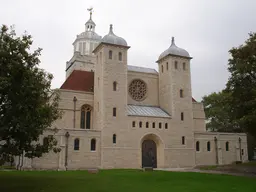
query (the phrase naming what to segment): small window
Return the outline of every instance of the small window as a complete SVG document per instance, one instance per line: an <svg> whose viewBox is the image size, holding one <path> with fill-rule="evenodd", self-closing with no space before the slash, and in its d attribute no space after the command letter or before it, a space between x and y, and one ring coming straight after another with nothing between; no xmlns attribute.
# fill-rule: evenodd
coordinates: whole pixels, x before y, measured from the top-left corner
<svg viewBox="0 0 256 192"><path fill-rule="evenodd" d="M244 149L241 150L242 155L244 155Z"/></svg>
<svg viewBox="0 0 256 192"><path fill-rule="evenodd" d="M43 144L44 146L48 144L48 137L44 137L43 140Z"/></svg>
<svg viewBox="0 0 256 192"><path fill-rule="evenodd" d="M79 144L80 142L78 138L77 137L74 141L74 150L79 150Z"/></svg>
<svg viewBox="0 0 256 192"><path fill-rule="evenodd" d="M161 66L162 74L164 70L163 65L162 64Z"/></svg>
<svg viewBox="0 0 256 192"><path fill-rule="evenodd" d="M149 123L147 121L146 123L146 128L150 127L149 126Z"/></svg>
<svg viewBox="0 0 256 192"><path fill-rule="evenodd" d="M184 61L183 66L183 70L186 70L186 63Z"/></svg>
<svg viewBox="0 0 256 192"><path fill-rule="evenodd" d="M180 89L180 98L183 98L183 91L184 90Z"/></svg>
<svg viewBox="0 0 256 192"><path fill-rule="evenodd" d="M160 130L162 127L162 123L160 121L159 126Z"/></svg>
<svg viewBox="0 0 256 192"><path fill-rule="evenodd" d="M152 128L155 128L155 122L152 123Z"/></svg>
<svg viewBox="0 0 256 192"><path fill-rule="evenodd" d="M178 63L179 62L175 61L175 69L179 68L178 67Z"/></svg>
<svg viewBox="0 0 256 192"><path fill-rule="evenodd" d="M185 113L181 112L181 121L185 120L184 119L184 114Z"/></svg>
<svg viewBox="0 0 256 192"><path fill-rule="evenodd" d="M200 151L200 142L198 140L196 143L196 151Z"/></svg>
<svg viewBox="0 0 256 192"><path fill-rule="evenodd" d="M109 53L109 59L112 59L112 50L110 50Z"/></svg>
<svg viewBox="0 0 256 192"><path fill-rule="evenodd" d="M91 139L91 151L96 151L96 139Z"/></svg>
<svg viewBox="0 0 256 192"><path fill-rule="evenodd" d="M132 123L132 127L135 127L136 126L136 122L134 120Z"/></svg>
<svg viewBox="0 0 256 192"><path fill-rule="evenodd" d="M142 128L142 122L140 120L139 125L139 127Z"/></svg>
<svg viewBox="0 0 256 192"><path fill-rule="evenodd" d="M168 129L168 123L165 123L165 129Z"/></svg>
<svg viewBox="0 0 256 192"><path fill-rule="evenodd" d="M116 117L116 108L113 108L113 116Z"/></svg>
<svg viewBox="0 0 256 192"><path fill-rule="evenodd" d="M116 141L116 134L113 134L113 142L115 145Z"/></svg>
<svg viewBox="0 0 256 192"><path fill-rule="evenodd" d="M210 142L209 140L207 143L207 151L211 151L211 147Z"/></svg>
<svg viewBox="0 0 256 192"><path fill-rule="evenodd" d="M166 64L166 70L168 70L168 61Z"/></svg>
<svg viewBox="0 0 256 192"><path fill-rule="evenodd" d="M185 145L185 136L182 136L182 145Z"/></svg>
<svg viewBox="0 0 256 192"><path fill-rule="evenodd" d="M123 53L119 52L119 61L122 61L122 54Z"/></svg>
<svg viewBox="0 0 256 192"><path fill-rule="evenodd" d="M115 82L117 81L113 82L113 91L116 91L117 89L117 82Z"/></svg>
<svg viewBox="0 0 256 192"><path fill-rule="evenodd" d="M229 142L226 142L226 151L229 151Z"/></svg>

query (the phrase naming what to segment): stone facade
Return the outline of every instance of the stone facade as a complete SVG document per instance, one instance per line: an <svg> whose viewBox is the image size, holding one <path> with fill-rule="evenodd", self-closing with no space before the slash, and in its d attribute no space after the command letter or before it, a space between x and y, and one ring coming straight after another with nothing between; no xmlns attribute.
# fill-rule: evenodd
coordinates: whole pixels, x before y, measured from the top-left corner
<svg viewBox="0 0 256 192"><path fill-rule="evenodd" d="M62 118L56 121L52 126L57 128L58 132L54 134L62 151L56 154L52 152L40 158L25 161L24 166L36 169L60 169L117 168L139 168L148 166L152 159L152 166L160 168L169 168L192 167L199 165L229 164L235 161L248 161L246 134L217 133L207 132L205 124L205 115L202 103L196 102L192 97L190 64L191 58L185 54L189 54L176 46L173 39L172 46L157 60L159 73L153 69L129 66L127 56L130 47L122 44L108 43L104 40L98 42L93 38L95 50L88 52L78 52L79 41L87 42L80 37L75 40L74 55L67 64L66 75L66 80L59 90L61 100L59 106L64 113ZM139 80L145 85L138 84L136 88L130 87L133 80ZM138 95L140 99L134 99L133 94L140 94L143 85L145 95ZM90 18L86 25L94 23ZM53 134L50 129L44 135ZM84 32L83 36L90 37Z"/></svg>

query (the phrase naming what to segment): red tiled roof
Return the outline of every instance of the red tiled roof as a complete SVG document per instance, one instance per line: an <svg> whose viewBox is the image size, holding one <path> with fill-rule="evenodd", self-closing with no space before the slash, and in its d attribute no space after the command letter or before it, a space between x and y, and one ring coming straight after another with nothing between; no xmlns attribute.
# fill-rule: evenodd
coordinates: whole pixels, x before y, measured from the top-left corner
<svg viewBox="0 0 256 192"><path fill-rule="evenodd" d="M73 90L82 91L93 92L94 80L94 72L82 71L74 70L62 85L60 88L61 89Z"/></svg>

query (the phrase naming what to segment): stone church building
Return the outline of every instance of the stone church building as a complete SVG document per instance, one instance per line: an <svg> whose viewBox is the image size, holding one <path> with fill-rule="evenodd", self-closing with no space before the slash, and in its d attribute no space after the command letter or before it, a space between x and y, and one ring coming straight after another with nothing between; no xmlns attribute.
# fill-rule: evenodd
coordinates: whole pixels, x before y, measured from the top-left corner
<svg viewBox="0 0 256 192"><path fill-rule="evenodd" d="M114 26L110 25L109 33L103 37L99 36L95 31L96 25L92 19L92 15L90 12L90 18L85 24L85 31L78 35L73 43L74 51L73 57L66 64L66 80L60 88L60 109L64 112L63 117L54 123L53 127L57 128L58 132L54 134L62 151L58 153L51 152L42 157L24 161L24 167L29 167L35 169L54 169L65 170L95 168L139 168L144 167L167 168L174 168L193 167L197 165L206 165L227 164L237 161L248 161L246 135L241 133L219 133L206 131L204 109L202 103L193 100L191 86L191 74L190 67L192 58L187 51L177 46L173 38L169 47L156 58L157 71L154 69L129 65L128 54L130 47L126 40L116 35L113 30ZM53 134L49 129L44 135Z"/></svg>

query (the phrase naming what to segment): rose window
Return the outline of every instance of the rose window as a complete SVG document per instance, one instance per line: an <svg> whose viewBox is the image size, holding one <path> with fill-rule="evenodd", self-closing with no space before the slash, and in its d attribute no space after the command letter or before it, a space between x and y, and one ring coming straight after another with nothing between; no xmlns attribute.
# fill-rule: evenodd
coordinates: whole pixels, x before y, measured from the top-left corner
<svg viewBox="0 0 256 192"><path fill-rule="evenodd" d="M141 100L145 99L146 94L147 92L147 88L145 82L144 82L141 80L133 80L129 86L129 93L133 99L137 101L141 101Z"/></svg>

